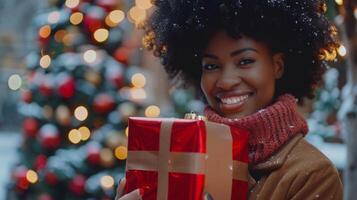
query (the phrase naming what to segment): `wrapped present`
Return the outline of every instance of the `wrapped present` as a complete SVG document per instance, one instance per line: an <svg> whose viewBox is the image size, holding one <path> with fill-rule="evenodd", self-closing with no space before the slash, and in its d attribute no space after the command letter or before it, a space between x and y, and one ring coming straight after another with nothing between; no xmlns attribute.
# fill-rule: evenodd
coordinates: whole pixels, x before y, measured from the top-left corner
<svg viewBox="0 0 357 200"><path fill-rule="evenodd" d="M202 200L203 192L207 192L215 199L222 200L235 199L247 199L248 183L248 152L247 148L248 136L248 132L242 129L221 124L199 120L159 118L143 118L133 117L129 119L129 129L127 167L126 176L127 181L125 191L130 192L138 188L142 188L144 192L143 200Z"/></svg>

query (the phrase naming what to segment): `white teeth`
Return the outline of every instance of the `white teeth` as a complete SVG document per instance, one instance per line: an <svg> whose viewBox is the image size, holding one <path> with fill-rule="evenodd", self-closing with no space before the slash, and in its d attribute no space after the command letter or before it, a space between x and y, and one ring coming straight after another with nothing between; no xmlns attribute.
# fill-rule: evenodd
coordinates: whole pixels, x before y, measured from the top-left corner
<svg viewBox="0 0 357 200"><path fill-rule="evenodd" d="M221 101L225 104L235 104L240 103L247 99L249 96L250 95L245 95L243 96L234 97L226 98L222 98Z"/></svg>

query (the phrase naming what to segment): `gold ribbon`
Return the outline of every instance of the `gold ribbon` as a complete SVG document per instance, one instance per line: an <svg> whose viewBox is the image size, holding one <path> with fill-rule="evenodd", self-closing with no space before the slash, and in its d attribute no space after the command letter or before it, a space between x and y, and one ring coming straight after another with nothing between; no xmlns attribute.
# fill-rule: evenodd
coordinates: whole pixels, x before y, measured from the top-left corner
<svg viewBox="0 0 357 200"><path fill-rule="evenodd" d="M248 181L248 167L247 163L232 160L232 138L229 126L224 125L211 122L205 122L207 135L206 147L207 153L177 152L170 152L171 128L174 121L171 119L166 119L161 122L160 137L160 147L159 151L129 151L127 161L127 170L159 171L157 198L159 200L166 200L168 195L168 180L169 172L196 174L205 174L205 190L210 193L214 199L230 199L231 197L232 179L244 181Z"/></svg>

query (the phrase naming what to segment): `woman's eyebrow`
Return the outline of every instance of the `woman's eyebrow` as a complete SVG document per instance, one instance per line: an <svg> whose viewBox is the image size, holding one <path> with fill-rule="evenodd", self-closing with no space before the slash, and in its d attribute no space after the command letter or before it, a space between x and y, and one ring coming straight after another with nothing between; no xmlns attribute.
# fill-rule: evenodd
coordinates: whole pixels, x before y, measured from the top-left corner
<svg viewBox="0 0 357 200"><path fill-rule="evenodd" d="M231 53L230 54L231 57L237 56L237 55L242 53L246 51L253 51L258 53L258 51L256 49L252 48L244 48L236 50Z"/></svg>

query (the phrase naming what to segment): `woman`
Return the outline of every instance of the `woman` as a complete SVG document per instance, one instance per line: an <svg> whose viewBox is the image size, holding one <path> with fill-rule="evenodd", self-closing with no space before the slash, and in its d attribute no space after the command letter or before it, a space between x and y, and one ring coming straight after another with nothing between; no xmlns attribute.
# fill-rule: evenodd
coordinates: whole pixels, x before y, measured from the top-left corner
<svg viewBox="0 0 357 200"><path fill-rule="evenodd" d="M206 117L211 121L247 128L250 132L249 141L249 169L251 177L249 183L249 199L342 199L342 185L337 171L330 161L314 147L306 142L304 138L308 131L307 123L299 114L296 109L297 102L302 103L304 97L313 98L315 90L326 67L324 61L326 54L333 51L338 47L335 28L330 24L324 15L327 6L323 0L200 0L175 1L155 0L156 10L145 25L146 35L144 42L149 49L153 50L155 55L161 58L168 73L172 77L178 75L202 91L208 105L205 111ZM140 199L140 189L124 195L121 199ZM126 181L122 181L118 189L121 194Z"/></svg>

